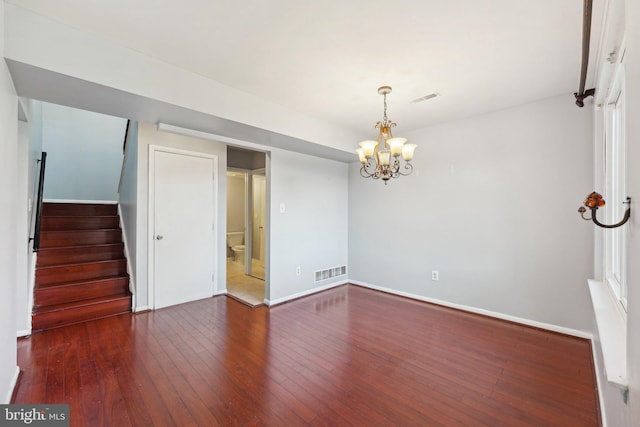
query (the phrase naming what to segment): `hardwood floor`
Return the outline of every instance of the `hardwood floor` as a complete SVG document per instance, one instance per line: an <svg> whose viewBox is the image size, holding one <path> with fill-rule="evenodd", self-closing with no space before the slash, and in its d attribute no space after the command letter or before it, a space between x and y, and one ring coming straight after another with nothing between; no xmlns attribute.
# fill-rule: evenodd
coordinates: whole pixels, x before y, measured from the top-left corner
<svg viewBox="0 0 640 427"><path fill-rule="evenodd" d="M222 296L141 314L127 314L38 333L18 341L19 361L23 374L14 403L70 403L72 425L232 426L236 425L311 426L598 426L599 413L589 341L401 298L351 285L347 285L268 309L264 307L252 309L232 299Z"/></svg>

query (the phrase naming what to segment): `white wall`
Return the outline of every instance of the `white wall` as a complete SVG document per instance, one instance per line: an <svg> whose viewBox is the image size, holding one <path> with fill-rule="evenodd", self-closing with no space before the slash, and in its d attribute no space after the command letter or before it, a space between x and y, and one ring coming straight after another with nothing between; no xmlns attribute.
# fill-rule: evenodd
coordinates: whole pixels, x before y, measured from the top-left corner
<svg viewBox="0 0 640 427"><path fill-rule="evenodd" d="M153 124L139 123L138 132L137 212L136 229L136 275L135 280L137 292L136 304L141 307L149 305L147 289L148 285L147 267L148 263L148 173L149 145L155 145L211 154L218 156L218 178L217 182L218 202L217 210L218 222L216 226L216 236L218 244L216 254L217 269L214 282L215 291L225 290L226 280L226 178L226 145L218 142L204 140L163 132L158 132Z"/></svg>
<svg viewBox="0 0 640 427"><path fill-rule="evenodd" d="M16 250L17 246L16 235L17 216L19 211L17 207L17 191L16 187L18 180L17 159L17 136L18 99L5 62L0 60L0 219L0 237L0 296L0 349L0 400L3 404L9 402L18 371L17 364L16 341L15 289L16 273ZM0 58L4 53L4 34L0 30ZM0 22L4 22L4 3L0 3Z"/></svg>
<svg viewBox="0 0 640 427"><path fill-rule="evenodd" d="M348 164L280 150L273 150L267 163L267 208L270 218L268 229L269 258L270 262L269 287L266 298L273 304L327 285L332 285L330 281L314 283L314 271L345 265L348 261L348 220L349 216L348 203ZM296 269L299 265L302 275L296 276ZM284 204L285 212L280 214L280 204ZM346 277L339 277L334 283L340 280L345 281Z"/></svg>
<svg viewBox="0 0 640 427"><path fill-rule="evenodd" d="M16 255L18 260L16 282L16 324L18 336L28 335L31 331L31 319L35 256L32 250L33 246L29 238L33 236L36 210L38 177L40 166L38 161L41 157L42 147L42 126L41 103L37 101L22 99L20 101L28 121L19 123L19 154L18 165L17 208L19 209L17 231L17 247Z"/></svg>
<svg viewBox="0 0 640 427"><path fill-rule="evenodd" d="M16 186L17 200L16 205L20 211L17 216L16 227L16 279L15 283L16 289L16 328L19 336L30 334L31 325L29 313L29 262L31 245L29 241L30 234L29 225L30 219L28 182L29 158L29 126L27 122L18 121L18 150L17 167L18 173Z"/></svg>
<svg viewBox="0 0 640 427"><path fill-rule="evenodd" d="M138 262L137 249L138 245L137 238L138 200L137 196L138 192L137 180L138 176L138 122L132 122L127 135L126 153L123 162L119 188L118 201L123 229L123 238L127 252L128 264L130 268L130 279L137 297L136 281Z"/></svg>
<svg viewBox="0 0 640 427"><path fill-rule="evenodd" d="M122 161L122 150L126 124L125 119L105 115L43 102L43 150L48 153L44 194L45 199L116 201Z"/></svg>
<svg viewBox="0 0 640 427"><path fill-rule="evenodd" d="M591 166L592 111L575 107L571 94L421 130L406 135L410 141L418 144L414 161L416 169L413 175L392 181L388 184L359 177L359 164L352 164L349 185L349 279L410 294L564 328L590 333L589 297L585 281L591 274L593 230L577 215L577 208L592 186ZM431 270L439 271L440 281L431 281Z"/></svg>

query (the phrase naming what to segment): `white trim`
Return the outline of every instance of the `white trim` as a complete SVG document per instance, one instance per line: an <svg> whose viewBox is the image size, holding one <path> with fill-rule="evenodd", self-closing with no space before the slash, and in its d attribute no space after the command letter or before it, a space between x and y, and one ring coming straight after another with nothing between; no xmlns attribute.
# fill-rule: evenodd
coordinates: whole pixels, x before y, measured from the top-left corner
<svg viewBox="0 0 640 427"><path fill-rule="evenodd" d="M287 150L275 147L263 145L244 140L232 138L208 132L201 131L170 125L159 122L157 124L157 130L160 131L207 140L223 143L234 146L248 148L254 151L269 153L274 149Z"/></svg>
<svg viewBox="0 0 640 427"><path fill-rule="evenodd" d="M10 384L9 388L8 393L4 401L4 404L9 404L11 400L11 398L17 385L17 382L20 374L20 370L19 366L16 366L13 378Z"/></svg>
<svg viewBox="0 0 640 427"><path fill-rule="evenodd" d="M592 339L592 334L586 332L564 327L509 315L492 311L464 305L449 302L393 289L358 281L350 280L347 282L357 285L372 289L397 295L442 306L453 308L460 310L508 321L543 329L568 335L586 339Z"/></svg>
<svg viewBox="0 0 640 427"><path fill-rule="evenodd" d="M592 339L591 342L592 358L595 372L597 393L598 393L598 399L600 410L600 419L602 427L607 427L607 420L605 412L604 398L603 389L603 384L601 384L601 378L602 378L598 362L597 352L595 340Z"/></svg>
<svg viewBox="0 0 640 427"><path fill-rule="evenodd" d="M134 277L132 273L133 271L130 259L127 236L125 227L124 227L122 211L120 203L118 201L117 207L119 220L119 224L122 235L123 244L124 246L124 253L126 261L127 271L129 278L129 291L131 292L132 296L132 311L137 311L133 309L136 307L137 299L137 295Z"/></svg>
<svg viewBox="0 0 640 427"><path fill-rule="evenodd" d="M135 313L145 311L149 311L152 309L147 305L142 306L134 307L133 312Z"/></svg>
<svg viewBox="0 0 640 427"><path fill-rule="evenodd" d="M218 156L213 154L150 144L148 147L148 181L147 188L148 192L147 225L148 229L147 240L147 271L148 305L152 311L155 307L154 256L155 202L155 151L204 158L211 159L213 163L213 174L212 181L214 206L213 219L214 228L213 239L214 254L212 262L213 274L212 288L215 295L219 280L219 274L218 252L220 248L219 241L219 219L218 215L219 207L219 193L217 180L220 180L218 165ZM225 249L226 247L226 233L225 235Z"/></svg>
<svg viewBox="0 0 640 427"><path fill-rule="evenodd" d="M610 289L603 281L588 280L589 287L601 348L607 381L624 392L628 390L627 355L627 332L626 323L620 312L620 305Z"/></svg>
<svg viewBox="0 0 640 427"><path fill-rule="evenodd" d="M87 204L116 204L119 202L112 200L85 200L65 199L43 199L43 203L64 203Z"/></svg>
<svg viewBox="0 0 640 427"><path fill-rule="evenodd" d="M592 11L592 29L596 25L600 30L596 48L591 51L596 53L590 57L594 60L593 64L589 63L589 68L595 69L593 83L592 87L600 87L598 84L601 72L601 60L606 57L604 51L606 46L609 23L607 17L609 12L611 0L601 0L599 9L597 6ZM594 18L600 17L600 22L596 22ZM592 41L596 38L592 36ZM593 29L592 34L594 34Z"/></svg>
<svg viewBox="0 0 640 427"><path fill-rule="evenodd" d="M215 290L213 296L226 295L228 292L227 288L220 290Z"/></svg>
<svg viewBox="0 0 640 427"><path fill-rule="evenodd" d="M17 332L17 336L18 338L27 336L31 335L32 331L31 329L25 329L23 330L18 330ZM30 315L29 317L31 317Z"/></svg>
<svg viewBox="0 0 640 427"><path fill-rule="evenodd" d="M31 252L31 261L29 274L28 293L28 300L27 313L29 328L29 334L31 333L32 325L32 316L34 303L35 283L35 276L37 265L37 260L38 252L32 252L33 246L33 241L29 245L29 249Z"/></svg>
<svg viewBox="0 0 640 427"><path fill-rule="evenodd" d="M274 300L264 299L264 303L268 306L271 307L275 305L281 304L288 301L306 296L316 293L324 291L329 289L349 283L349 280L343 280L338 282L334 282L321 286L308 290L280 298Z"/></svg>
<svg viewBox="0 0 640 427"><path fill-rule="evenodd" d="M236 173L240 173L244 175L244 230L241 232L228 232L228 223L227 226L227 234L238 233L243 233L243 243L245 246L244 275L250 275L251 257L246 255L251 253L253 233L251 228L252 220L250 213L252 208L252 199L251 195L252 187L250 184L251 175L252 171L248 169L229 167L228 166L226 171L227 187L227 204L229 199L229 194L228 190L229 182L229 172ZM227 246L225 241L225 252Z"/></svg>

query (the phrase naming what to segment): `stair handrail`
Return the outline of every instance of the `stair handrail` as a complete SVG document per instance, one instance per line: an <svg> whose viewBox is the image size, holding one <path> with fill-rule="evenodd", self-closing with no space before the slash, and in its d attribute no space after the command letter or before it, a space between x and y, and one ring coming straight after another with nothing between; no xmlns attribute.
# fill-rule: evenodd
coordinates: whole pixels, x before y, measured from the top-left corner
<svg viewBox="0 0 640 427"><path fill-rule="evenodd" d="M47 153L42 151L41 159L37 161L40 163L40 170L38 188L36 207L36 215L34 231L34 237L29 240L33 240L33 252L38 252L40 245L40 234L41 224L43 205L43 190L45 174L46 163Z"/></svg>
<svg viewBox="0 0 640 427"><path fill-rule="evenodd" d="M127 123L125 129L125 131L123 143L123 155L126 153L127 141L128 136L130 127L131 125L131 120L129 119L128 118Z"/></svg>

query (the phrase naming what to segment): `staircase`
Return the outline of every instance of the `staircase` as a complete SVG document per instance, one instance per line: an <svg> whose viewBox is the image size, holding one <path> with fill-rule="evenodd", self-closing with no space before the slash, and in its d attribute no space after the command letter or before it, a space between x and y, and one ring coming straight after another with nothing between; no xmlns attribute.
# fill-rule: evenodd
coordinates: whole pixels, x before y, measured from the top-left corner
<svg viewBox="0 0 640 427"><path fill-rule="evenodd" d="M116 205L97 204L43 203L40 242L40 249L37 256L32 324L32 331L44 330L131 311L131 297L122 237Z"/></svg>

